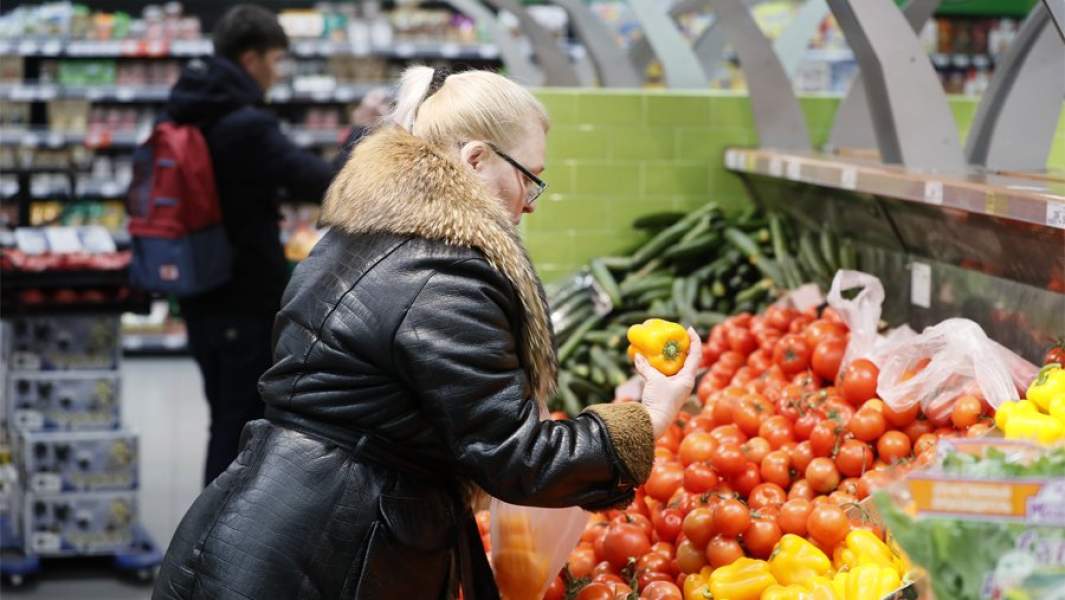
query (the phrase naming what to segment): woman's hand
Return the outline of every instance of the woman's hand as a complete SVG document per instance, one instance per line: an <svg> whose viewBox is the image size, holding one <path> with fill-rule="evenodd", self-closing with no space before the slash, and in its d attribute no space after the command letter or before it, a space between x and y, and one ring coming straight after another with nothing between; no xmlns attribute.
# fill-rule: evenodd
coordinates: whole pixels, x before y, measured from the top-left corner
<svg viewBox="0 0 1065 600"><path fill-rule="evenodd" d="M644 381L642 403L650 414L655 439L662 435L685 402L689 400L694 386L696 370L702 357L701 340L693 328L688 328L690 343L686 360L680 371L672 376L666 376L653 367L641 353L635 356L635 368Z"/></svg>

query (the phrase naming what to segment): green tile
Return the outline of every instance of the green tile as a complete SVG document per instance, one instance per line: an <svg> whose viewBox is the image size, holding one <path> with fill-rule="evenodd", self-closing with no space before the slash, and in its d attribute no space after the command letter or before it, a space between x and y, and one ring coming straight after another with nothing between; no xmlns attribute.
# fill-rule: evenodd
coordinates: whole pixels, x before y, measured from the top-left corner
<svg viewBox="0 0 1065 600"><path fill-rule="evenodd" d="M661 94L652 94L647 96L647 107L646 122L652 126L706 126L710 124L710 99L705 96L681 96Z"/></svg>
<svg viewBox="0 0 1065 600"><path fill-rule="evenodd" d="M560 230L598 230L606 228L607 219L609 214L609 202L608 197L583 194L562 195L558 200L537 209L543 211L545 215L555 222Z"/></svg>
<svg viewBox="0 0 1065 600"><path fill-rule="evenodd" d="M614 231L627 231L632 230L632 223L639 217L648 214L670 210L672 202L671 196L634 196L621 196L613 198L610 203L610 213L608 219L608 226Z"/></svg>
<svg viewBox="0 0 1065 600"><path fill-rule="evenodd" d="M658 128L626 128L615 128L613 132L612 157L617 159L654 160L673 159L676 154L676 138L681 130L666 127Z"/></svg>
<svg viewBox="0 0 1065 600"><path fill-rule="evenodd" d="M553 194L565 194L574 192L574 184L576 169L575 165L570 161L555 158L550 152L547 157L546 168L541 178L548 183L548 189L546 193L545 198Z"/></svg>
<svg viewBox="0 0 1065 600"><path fill-rule="evenodd" d="M550 233L540 233L530 232L525 235L524 242L535 264L546 266L557 264L570 264L574 258L574 250L571 237L566 232Z"/></svg>
<svg viewBox="0 0 1065 600"><path fill-rule="evenodd" d="M837 108L840 101L838 98L831 98L818 96L800 97L800 105L805 117L808 128L810 131L830 128L834 120Z"/></svg>
<svg viewBox="0 0 1065 600"><path fill-rule="evenodd" d="M586 91L577 98L577 117L580 122L585 123L624 125L636 126L644 122L644 95L640 93L615 93Z"/></svg>
<svg viewBox="0 0 1065 600"><path fill-rule="evenodd" d="M603 128L590 125L565 125L552 128L549 134L547 144L547 154L549 158L562 157L566 159L608 159L611 131Z"/></svg>
<svg viewBox="0 0 1065 600"><path fill-rule="evenodd" d="M555 91L539 90L535 94L544 106L553 125L577 123L577 94L570 92L559 92Z"/></svg>
<svg viewBox="0 0 1065 600"><path fill-rule="evenodd" d="M707 193L709 184L708 169L707 164L689 164L654 162L644 163L644 192L649 195L658 194L694 194Z"/></svg>
<svg viewBox="0 0 1065 600"><path fill-rule="evenodd" d="M629 193L640 189L640 174L639 163L632 162L626 163L614 163L610 164L598 163L577 163L575 191L580 194L606 194Z"/></svg>
<svg viewBox="0 0 1065 600"><path fill-rule="evenodd" d="M706 161L712 164L722 162L725 149L731 145L738 145L730 136L722 135L723 130L711 128L692 128L678 130L678 147L677 158L682 160L701 161Z"/></svg>
<svg viewBox="0 0 1065 600"><path fill-rule="evenodd" d="M754 131L754 119L749 100L746 96L723 96L710 98L709 115L709 125L715 127L721 127L736 128L749 131Z"/></svg>
<svg viewBox="0 0 1065 600"><path fill-rule="evenodd" d="M636 230L628 229L623 231L613 232L593 232L579 234L574 241L574 255L576 259L576 267L587 263L595 257L618 254L629 250L641 239L641 235Z"/></svg>

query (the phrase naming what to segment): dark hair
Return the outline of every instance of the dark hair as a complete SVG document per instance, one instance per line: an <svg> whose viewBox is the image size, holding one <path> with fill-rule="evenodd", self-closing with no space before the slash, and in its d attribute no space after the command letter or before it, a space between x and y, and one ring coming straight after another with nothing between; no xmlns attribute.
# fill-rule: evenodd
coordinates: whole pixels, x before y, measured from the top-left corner
<svg viewBox="0 0 1065 600"><path fill-rule="evenodd" d="M249 50L263 52L273 49L287 49L289 45L288 38L274 13L262 7L250 4L240 4L228 10L215 26L213 34L214 51L216 55L236 62L243 53Z"/></svg>

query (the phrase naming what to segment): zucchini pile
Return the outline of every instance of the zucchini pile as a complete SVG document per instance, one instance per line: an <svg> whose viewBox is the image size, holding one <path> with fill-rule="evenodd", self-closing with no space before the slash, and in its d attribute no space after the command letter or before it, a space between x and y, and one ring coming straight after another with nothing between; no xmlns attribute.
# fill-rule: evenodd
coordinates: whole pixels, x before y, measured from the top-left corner
<svg viewBox="0 0 1065 600"><path fill-rule="evenodd" d="M632 369L625 354L627 328L650 318L662 318L693 326L702 333L734 313L760 311L785 291L814 280L826 290L837 268L857 268L853 247L838 243L830 234L791 234L793 228L777 215L766 216L754 207L729 218L716 203L709 203L688 214L673 212L657 213L636 219L633 226L651 236L629 256L598 257L571 278L546 286L551 315L559 348L559 391L549 408L575 415L588 405L613 400L615 388L628 380Z"/></svg>

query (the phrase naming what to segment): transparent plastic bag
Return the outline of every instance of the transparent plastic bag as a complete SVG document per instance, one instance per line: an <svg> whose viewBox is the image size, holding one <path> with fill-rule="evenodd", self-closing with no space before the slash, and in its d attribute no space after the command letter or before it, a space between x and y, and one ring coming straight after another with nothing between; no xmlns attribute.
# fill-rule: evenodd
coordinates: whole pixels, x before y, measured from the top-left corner
<svg viewBox="0 0 1065 600"><path fill-rule="evenodd" d="M502 600L540 600L554 578L564 565L570 553L577 545L590 516L580 507L556 508L545 508L513 505L494 498L491 503L491 533L492 565Z"/></svg>
<svg viewBox="0 0 1065 600"><path fill-rule="evenodd" d="M878 394L883 401L896 410L904 410L919 402L925 414L933 418L948 414L955 398L965 393L980 394L994 408L1019 397L1018 391L1037 371L1036 367L989 338L978 324L968 319L954 318L925 329L920 335L900 339L876 352L879 367Z"/></svg>
<svg viewBox="0 0 1065 600"><path fill-rule="evenodd" d="M878 329L885 293L883 286L877 277L859 271L839 270L834 278L827 299L828 303L840 316L850 330L850 339L840 366L841 373L853 360L872 356L879 340ZM843 298L843 291L854 288L861 288L856 296L850 300Z"/></svg>

